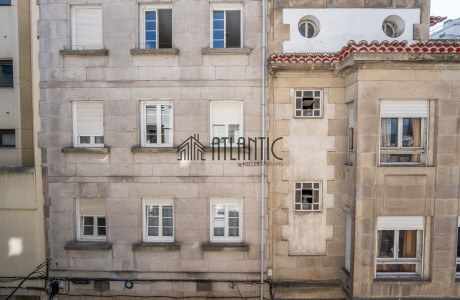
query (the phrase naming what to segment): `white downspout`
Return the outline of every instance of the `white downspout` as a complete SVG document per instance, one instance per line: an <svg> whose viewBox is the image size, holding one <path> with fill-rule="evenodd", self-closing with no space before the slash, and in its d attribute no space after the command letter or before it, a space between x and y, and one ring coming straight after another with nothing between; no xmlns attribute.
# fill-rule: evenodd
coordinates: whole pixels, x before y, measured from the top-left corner
<svg viewBox="0 0 460 300"><path fill-rule="evenodd" d="M265 196L264 177L265 169L264 165L265 155L265 151L262 151L262 155L261 160L262 160L261 169L261 201L260 205L261 213L260 219L261 223L260 228L260 291L260 299L263 300L264 298L264 244L265 238L264 234L265 208ZM266 53L266 0L262 0L262 51L261 74L261 100L262 104L261 111L262 121L261 119L262 133L262 138L265 138L265 75Z"/></svg>

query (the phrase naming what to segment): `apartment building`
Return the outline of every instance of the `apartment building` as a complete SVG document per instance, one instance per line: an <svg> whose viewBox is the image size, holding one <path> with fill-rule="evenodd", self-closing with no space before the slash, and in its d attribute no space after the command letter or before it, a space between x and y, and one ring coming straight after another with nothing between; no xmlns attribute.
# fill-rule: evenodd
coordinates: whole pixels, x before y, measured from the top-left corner
<svg viewBox="0 0 460 300"><path fill-rule="evenodd" d="M47 227L51 278L59 278L59 299L70 299L72 295L105 296L172 296L257 297L260 289L260 228L261 166L240 166L235 158L248 152L233 146L242 139L260 137L262 133L261 82L262 67L261 24L262 14L261 1L108 1L61 1L41 0L39 21L41 94L40 109L42 128L39 137L47 186L45 214Z"/></svg>
<svg viewBox="0 0 460 300"><path fill-rule="evenodd" d="M4 295L8 295L12 290L6 288L17 286L21 280L45 261L45 244L42 188L41 155L37 145L36 133L39 128L38 109L38 100L39 96L38 85L38 41L36 37L36 22L38 18L38 7L34 1L5 1L0 1L0 229L0 298ZM36 290L20 289L15 293L29 300L28 295L39 295L45 293ZM44 288L44 282L40 280L34 280L23 284L24 288Z"/></svg>
<svg viewBox="0 0 460 300"><path fill-rule="evenodd" d="M272 168L268 175L270 219L268 248L273 250L267 264L272 268L274 296L282 298L419 299L444 299L460 297L459 268L459 159L460 44L455 41L428 40L429 28L429 1L275 1L271 3L271 17L270 96L267 115L271 121L269 137L283 137L283 168Z"/></svg>

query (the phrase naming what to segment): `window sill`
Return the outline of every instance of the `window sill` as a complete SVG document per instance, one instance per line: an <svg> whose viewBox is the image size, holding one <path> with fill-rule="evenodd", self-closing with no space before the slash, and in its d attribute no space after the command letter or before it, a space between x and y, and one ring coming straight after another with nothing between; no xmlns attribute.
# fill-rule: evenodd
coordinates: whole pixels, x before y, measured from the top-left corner
<svg viewBox="0 0 460 300"><path fill-rule="evenodd" d="M60 55L65 56L107 56L108 54L108 50L106 49L92 49L90 50L61 50L59 51Z"/></svg>
<svg viewBox="0 0 460 300"><path fill-rule="evenodd" d="M111 250L113 246L105 241L72 241L67 243L64 247L65 250Z"/></svg>
<svg viewBox="0 0 460 300"><path fill-rule="evenodd" d="M202 50L202 54L207 55L249 55L253 49L249 48L203 48Z"/></svg>
<svg viewBox="0 0 460 300"><path fill-rule="evenodd" d="M150 250L162 248L168 251L179 251L180 249L180 245L175 243L159 242L141 242L143 243L133 245L132 248L133 251L140 250Z"/></svg>
<svg viewBox="0 0 460 300"><path fill-rule="evenodd" d="M380 163L380 164L378 167L384 168L389 167L389 168L396 167L417 167L415 168L428 167L429 169L429 166L426 166L423 162L422 164L410 163L398 163L390 164Z"/></svg>
<svg viewBox="0 0 460 300"><path fill-rule="evenodd" d="M0 167L0 173L31 173L35 172L35 168L31 167Z"/></svg>
<svg viewBox="0 0 460 300"><path fill-rule="evenodd" d="M430 282L430 280L424 279L419 276L404 276L400 277L379 277L374 279L374 282Z"/></svg>
<svg viewBox="0 0 460 300"><path fill-rule="evenodd" d="M174 147L133 147L132 149L131 147L131 152L136 153L176 153L177 151L178 150Z"/></svg>
<svg viewBox="0 0 460 300"><path fill-rule="evenodd" d="M145 49L133 48L135 49L130 49L130 53L133 55L178 55L178 51L179 52L177 48L172 48L152 49Z"/></svg>
<svg viewBox="0 0 460 300"><path fill-rule="evenodd" d="M211 243L205 243L201 245L202 250L205 251L222 251L227 248L237 249L238 250L246 252L249 251L249 246L245 244L240 242L236 243L220 243L215 242Z"/></svg>
<svg viewBox="0 0 460 300"><path fill-rule="evenodd" d="M93 147L95 148L86 148L74 147L70 147L68 148L62 148L61 151L63 153L76 153L95 154L106 154L110 152L110 148L107 147L103 148Z"/></svg>

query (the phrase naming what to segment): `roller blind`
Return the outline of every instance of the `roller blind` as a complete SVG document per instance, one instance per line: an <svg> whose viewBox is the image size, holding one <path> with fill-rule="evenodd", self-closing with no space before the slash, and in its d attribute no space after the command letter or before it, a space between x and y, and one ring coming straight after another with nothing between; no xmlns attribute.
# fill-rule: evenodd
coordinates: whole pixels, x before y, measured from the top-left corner
<svg viewBox="0 0 460 300"><path fill-rule="evenodd" d="M93 7L74 7L75 11L74 18L74 34L75 32L74 45L78 48L91 49L95 49L102 48L102 8L97 6Z"/></svg>
<svg viewBox="0 0 460 300"><path fill-rule="evenodd" d="M100 198L80 198L79 201L79 205L80 215L100 215L104 216L105 214L105 203L104 199Z"/></svg>
<svg viewBox="0 0 460 300"><path fill-rule="evenodd" d="M76 108L75 115L76 113L77 131L77 135L82 136L103 136L103 104L102 100L97 102L76 102Z"/></svg>
<svg viewBox="0 0 460 300"><path fill-rule="evenodd" d="M415 216L395 217L378 217L378 230L424 230L424 217L420 216Z"/></svg>
<svg viewBox="0 0 460 300"><path fill-rule="evenodd" d="M428 100L382 100L380 103L380 113L381 117L428 117Z"/></svg>
<svg viewBox="0 0 460 300"><path fill-rule="evenodd" d="M224 101L220 102L214 101L211 104L211 124L241 124L242 102L240 101Z"/></svg>

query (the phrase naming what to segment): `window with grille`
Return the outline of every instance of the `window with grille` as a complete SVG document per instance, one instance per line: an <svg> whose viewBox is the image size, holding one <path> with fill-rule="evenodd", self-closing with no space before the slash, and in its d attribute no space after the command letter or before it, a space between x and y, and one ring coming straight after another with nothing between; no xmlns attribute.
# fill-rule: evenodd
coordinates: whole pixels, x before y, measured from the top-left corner
<svg viewBox="0 0 460 300"><path fill-rule="evenodd" d="M294 207L295 211L299 211L316 212L321 211L322 207L322 203L321 196L322 198L321 182L299 182L295 184L295 202Z"/></svg>

